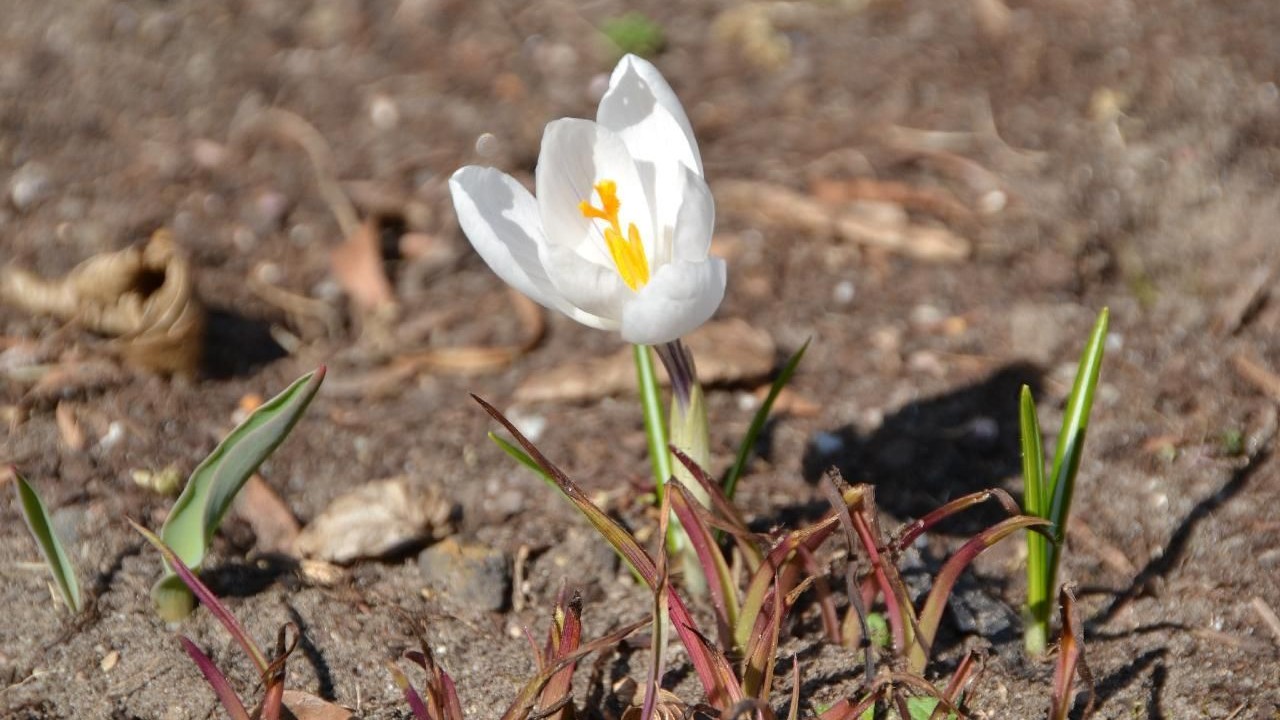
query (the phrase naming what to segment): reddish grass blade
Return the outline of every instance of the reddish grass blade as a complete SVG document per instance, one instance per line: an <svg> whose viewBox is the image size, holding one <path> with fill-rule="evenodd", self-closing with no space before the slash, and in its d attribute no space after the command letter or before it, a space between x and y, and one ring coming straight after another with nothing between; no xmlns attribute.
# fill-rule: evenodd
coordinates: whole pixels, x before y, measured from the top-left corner
<svg viewBox="0 0 1280 720"><path fill-rule="evenodd" d="M669 588L667 544L660 541L658 552L658 583L653 590L651 650L650 668L645 688L645 693L641 710L640 720L652 720L657 709L661 690L661 680L665 672L666 654L669 642L668 634L670 619L667 611ZM666 492L663 496L660 512L658 537L664 538L668 537L672 496L673 492Z"/></svg>
<svg viewBox="0 0 1280 720"><path fill-rule="evenodd" d="M793 657L792 684L793 685L790 706L787 720L799 720L801 682L798 659L794 654Z"/></svg>
<svg viewBox="0 0 1280 720"><path fill-rule="evenodd" d="M960 575L969 564L984 551L1017 531L1035 528L1047 528L1052 524L1045 519L1020 515L1005 520L973 537L950 557L936 577L919 616L920 642L911 648L909 668L918 674L923 672L928 660L928 648L932 645L944 609Z"/></svg>
<svg viewBox="0 0 1280 720"><path fill-rule="evenodd" d="M157 548L174 572L208 610L213 614L253 661L261 675L265 676L271 666L261 650L226 607L158 536L129 518L129 523L149 542Z"/></svg>
<svg viewBox="0 0 1280 720"><path fill-rule="evenodd" d="M903 527L898 533L894 545L901 551L911 546L918 537L946 518L994 498L998 501L1010 516L1018 516L1022 511L1007 491L997 488L976 492L953 500Z"/></svg>
<svg viewBox="0 0 1280 720"><path fill-rule="evenodd" d="M730 533L747 563L748 571L753 572L757 569L763 558L761 548L745 539L753 536L739 510L725 494L721 484L715 481L699 464L678 448L671 446L672 455L686 468L710 498L712 508L731 529Z"/></svg>
<svg viewBox="0 0 1280 720"><path fill-rule="evenodd" d="M954 704L959 704L960 699L970 684L975 681L982 671L982 662L980 656L971 651L965 655L957 668L943 693L945 699Z"/></svg>
<svg viewBox="0 0 1280 720"><path fill-rule="evenodd" d="M823 543L838 526L837 518L829 516L816 524L790 533L779 540L766 556L751 578L744 596L734 637L735 646L745 649L753 632L757 627L761 610L775 581L781 582L781 591L788 592L795 584L798 571L793 562L801 545L812 552ZM785 567L788 573L781 573Z"/></svg>
<svg viewBox="0 0 1280 720"><path fill-rule="evenodd" d="M283 705L283 696L285 688L286 666L287 660L297 645L300 638L300 633L296 625L290 621L280 628L277 635L275 654L269 666L262 674L262 680L265 687L264 697L259 712L254 715L264 720L279 720ZM293 642L288 641L288 629L293 629Z"/></svg>
<svg viewBox="0 0 1280 720"><path fill-rule="evenodd" d="M615 645L640 628L650 624L650 620L643 620L623 627L609 634L583 645L573 652L558 660L527 682L509 708L502 716L502 720L524 720L529 717L535 706L540 693L550 679L565 667L575 664L584 657L599 650ZM441 685L451 699L448 712L441 720L463 720L452 680L441 671Z"/></svg>
<svg viewBox="0 0 1280 720"><path fill-rule="evenodd" d="M763 632L754 634L748 646L744 662L742 685L744 695L767 701L772 684L774 667L781 628L781 622L790 609L790 605L779 590L779 582L774 582L772 597L762 610L761 617L766 624Z"/></svg>
<svg viewBox="0 0 1280 720"><path fill-rule="evenodd" d="M498 410L478 396L471 395L486 411L507 429L531 458L632 568L652 589L658 585L657 566L631 534L592 503L580 487L571 481L565 473L552 463ZM710 703L717 707L724 707L725 698L741 692L735 681L731 687L726 687L716 670L716 658L701 650L704 646L690 612L676 593L668 593L668 610L673 627L687 650Z"/></svg>
<svg viewBox="0 0 1280 720"><path fill-rule="evenodd" d="M670 505L689 539L708 582L708 589L715 612L718 639L722 650L732 649L732 627L736 624L739 608L734 581L728 565L714 537L699 511L701 507L679 480L674 479L669 483L667 496L671 496Z"/></svg>
<svg viewBox="0 0 1280 720"><path fill-rule="evenodd" d="M573 653L580 646L582 629L581 618L582 604L581 597L576 593L566 602L567 589L562 587L558 594L546 650L538 668L543 670L552 663ZM541 694L539 705L545 710L568 699L572 688L572 678L577 664L571 664L562 668L548 681ZM571 705L546 715L547 720L569 720L574 716Z"/></svg>
<svg viewBox="0 0 1280 720"><path fill-rule="evenodd" d="M803 546L799 546L797 550L803 569L814 582L816 590L818 604L825 634L830 642L838 644L841 640L841 629L838 614L835 607L833 595L830 585L824 573L819 567L812 551Z"/></svg>
<svg viewBox="0 0 1280 720"><path fill-rule="evenodd" d="M417 691L413 687L405 673L392 661L387 661L386 665L393 678L394 682L401 691L414 716L418 720L433 720L425 703Z"/></svg>
<svg viewBox="0 0 1280 720"><path fill-rule="evenodd" d="M1082 717L1088 717L1091 713L1094 697L1092 674L1084 661L1083 629L1079 621L1072 588L1065 584L1060 591L1061 616L1062 628L1051 696L1050 715L1051 720L1066 720L1072 708L1075 695L1072 691L1073 678L1078 674L1085 683L1088 694L1085 708Z"/></svg>
<svg viewBox="0 0 1280 720"><path fill-rule="evenodd" d="M190 640L184 636L179 636L179 642L205 678L220 702L232 720L250 720L249 714L223 674L205 654Z"/></svg>

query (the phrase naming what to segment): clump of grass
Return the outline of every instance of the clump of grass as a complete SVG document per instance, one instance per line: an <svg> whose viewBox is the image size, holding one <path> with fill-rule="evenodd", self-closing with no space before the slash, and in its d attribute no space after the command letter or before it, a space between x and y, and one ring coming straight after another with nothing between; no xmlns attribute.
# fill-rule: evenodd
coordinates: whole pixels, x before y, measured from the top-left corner
<svg viewBox="0 0 1280 720"><path fill-rule="evenodd" d="M964 694L981 667L975 656L966 657L945 687L935 687L924 675L943 610L962 571L982 552L1022 530L1046 531L1049 521L1021 514L1011 496L997 489L958 498L888 537L880 529L871 486L848 487L833 473L826 484L833 510L818 523L771 538L752 534L720 484L677 448L671 450L710 499L705 507L682 482L673 478L663 499L660 533L664 537L669 513L682 525L705 578L716 627L714 636L701 631L681 594L667 580L665 543L660 543L656 558L643 549L635 537L591 502L582 490L491 405L476 397L484 409L511 433L517 444L503 443L506 450L537 471L572 503L649 588L654 600L654 648L640 720L648 720L680 704L659 688L665 661L665 629L669 626L684 647L704 691L706 707L723 717L775 718L770 699L783 625L801 596L813 588L828 639L865 649L863 690L819 714L819 720L860 720L892 707L902 718L963 717ZM943 565L921 607L917 609L896 567L898 555L934 526L954 514L994 498L1011 516L972 537ZM838 619L830 587L814 558L819 546L841 531L851 558L845 576L852 608L842 624ZM888 657L877 658L869 639L868 609L880 602L890 630ZM788 718L799 717L799 694L793 691ZM870 569L860 573L852 558L860 556ZM792 675L798 677L798 665L793 662ZM721 545L720 532L731 545Z"/></svg>
<svg viewBox="0 0 1280 720"><path fill-rule="evenodd" d="M1046 651L1051 614L1051 600L1056 594L1061 553L1064 546L1067 523L1104 353L1109 317L1109 310L1104 308L1099 315L1079 363L1072 390L1068 400L1050 472L1045 474L1042 441L1035 403L1029 387L1023 386L1020 399L1020 421L1024 484L1024 503L1028 514L1051 522L1052 534L1047 537L1031 534L1027 536L1028 603L1024 631L1024 644L1028 652L1039 656Z"/></svg>

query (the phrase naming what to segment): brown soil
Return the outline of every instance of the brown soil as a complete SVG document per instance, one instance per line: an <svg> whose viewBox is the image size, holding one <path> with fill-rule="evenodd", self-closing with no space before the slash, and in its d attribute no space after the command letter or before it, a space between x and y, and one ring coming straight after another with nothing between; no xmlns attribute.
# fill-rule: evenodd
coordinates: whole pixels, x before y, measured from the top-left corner
<svg viewBox="0 0 1280 720"><path fill-rule="evenodd" d="M742 504L760 525L812 516L822 499L812 482L829 464L878 487L884 510L902 520L961 492L997 484L1019 494L1015 393L1022 382L1036 388L1045 428L1056 428L1075 359L1097 308L1111 306L1112 335L1082 473L1065 575L1079 584L1099 717L1270 718L1280 709L1279 641L1256 607L1280 608L1280 464L1265 453L1280 397L1265 394L1266 372L1280 371L1280 202L1274 188L1280 168L1280 4L1270 1L1012 0L1003 35L984 29L992 1L810 1L752 6L777 32L763 46L730 33L729 2L637 4L666 31L667 48L655 59L690 110L711 182L751 179L811 193L814 181L872 177L955 198L965 212L904 202L914 222L948 229L974 243L966 261L924 260L721 210L718 226L732 274L721 314L771 331L782 353L814 340L793 388L819 411L777 421L743 485ZM199 297L213 310L204 367L196 381L84 368L107 354L101 338L0 306L0 397L7 425L0 453L39 486L71 540L97 608L78 623L56 608L13 500L0 500L0 715L18 718L204 718L221 712L146 595L160 564L124 521L128 516L158 527L170 501L133 483L134 469L193 468L225 431L242 395L271 393L323 361L331 367L326 391L261 474L304 523L355 483L398 475L441 487L461 504L460 533L514 555L526 545L534 557L519 611L469 616L427 596L413 558L358 564L330 588L305 582L289 564L255 555L253 531L234 518L222 531L206 576L260 640L291 619L306 635L290 667L292 685L357 708L364 718L409 717L382 663L414 643L406 617L421 617L472 718L495 717L533 669L525 643L510 632L524 623L540 634L561 575L584 588L588 636L645 616L648 598L604 557L586 567L542 559L593 549L587 525L557 496L485 441L492 423L466 396L474 391L506 409L520 381L575 358L615 351L618 339L552 317L545 340L502 371L468 377L422 371L380 386L368 380L383 363L368 322L360 333L328 265L341 233L297 144L266 134L235 134L265 108L284 108L311 123L329 144L340 179L377 181L369 195L407 210L404 226L430 238L436 253L392 264L403 333L417 322L419 345L514 344L522 334L500 282L469 251L454 222L444 180L457 166L478 161L529 177L543 123L560 116L590 116L612 53L593 28L627 9L617 2L465 2L460 0L183 2L24 0L0 4L0 258L51 276L168 226L195 266ZM651 522L630 489L648 478L638 408L627 396L576 406L548 403L516 409L546 419L542 449L639 528ZM987 717L1039 717L1048 703L1050 665L1023 658L1016 616L1025 580L1013 543L980 561L965 592L993 598L1013 622L963 641L986 647L990 658L974 706ZM793 628L811 707L853 692L856 658L819 642L808 620ZM748 420L744 386L711 391L715 461L723 468ZM179 626L248 689L247 665L206 612ZM255 292L251 275L332 309L344 320L334 331ZM54 417L60 402L87 434L83 450L68 448ZM32 354L65 373L36 389L21 374ZM606 657L604 679L640 670L644 654ZM602 717L607 703L583 671L577 700ZM929 546L955 545L963 526ZM1244 307L1253 282L1262 307ZM1264 371L1240 373L1240 356Z"/></svg>

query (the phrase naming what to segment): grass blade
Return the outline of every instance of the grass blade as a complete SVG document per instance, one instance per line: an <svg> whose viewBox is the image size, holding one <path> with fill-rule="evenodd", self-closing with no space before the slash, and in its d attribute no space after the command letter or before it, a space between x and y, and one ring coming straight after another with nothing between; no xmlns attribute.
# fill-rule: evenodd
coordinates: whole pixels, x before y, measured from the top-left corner
<svg viewBox="0 0 1280 720"><path fill-rule="evenodd" d="M717 621L717 634L722 650L732 649L732 628L736 625L739 609L737 591L731 571L713 535L700 513L705 511L679 480L673 480L668 489L670 507L685 530L706 578Z"/></svg>
<svg viewBox="0 0 1280 720"><path fill-rule="evenodd" d="M536 473L549 485L558 490L555 481L526 453L521 449L493 432L488 432L488 438L507 454L518 462Z"/></svg>
<svg viewBox="0 0 1280 720"><path fill-rule="evenodd" d="M792 378L808 347L811 340L806 340L804 344L790 357L772 384L764 401L757 410L739 447L734 463L726 473L721 484L726 498L733 499L738 482L753 452L760 434L763 430L773 406L779 395Z"/></svg>
<svg viewBox="0 0 1280 720"><path fill-rule="evenodd" d="M175 571L175 575L221 623L254 662L260 674L265 676L270 668L270 664L261 650L226 607L212 592L159 537L129 518L129 523L149 542L161 553L165 560Z"/></svg>
<svg viewBox="0 0 1280 720"><path fill-rule="evenodd" d="M576 592L571 599L566 599L567 591L563 586L558 594L543 664L548 665L575 652L581 644L582 626L581 622L582 600ZM545 710L560 702L567 700L572 689L572 679L576 666L570 665L564 667L548 681L541 694L540 705ZM557 711L546 715L547 720L570 720L573 716L572 708L566 705Z"/></svg>
<svg viewBox="0 0 1280 720"><path fill-rule="evenodd" d="M689 473L698 483L710 499L710 506L719 516L716 520L723 525L727 525L734 540L750 572L754 572L759 566L763 557L761 549L747 539L754 537L739 510L724 493L720 485L714 482L704 468L678 448L671 446L672 456L686 467Z"/></svg>
<svg viewBox="0 0 1280 720"><path fill-rule="evenodd" d="M417 690L413 687L405 673L392 661L387 661L386 665L392 676L394 682L403 694L416 720L431 720L427 707Z"/></svg>
<svg viewBox="0 0 1280 720"><path fill-rule="evenodd" d="M284 391L261 406L232 431L193 472L161 530L160 537L189 568L199 569L215 532L239 490L260 465L283 441L302 416L319 389L326 369L322 367L298 379ZM171 621L185 617L193 607L188 594L183 602L181 587L171 570L152 591L162 617Z"/></svg>
<svg viewBox="0 0 1280 720"><path fill-rule="evenodd" d="M53 576L63 601L72 612L78 614L84 605L75 567L53 527L50 514L36 491L15 468L9 467L8 473L14 481L19 504L28 528L38 545Z"/></svg>
<svg viewBox="0 0 1280 720"><path fill-rule="evenodd" d="M1034 655L1044 653L1048 637L1050 585L1049 572L1050 548L1046 538L1037 533L1027 533L1027 568L1028 590L1026 626L1024 632L1025 648ZM1020 439L1023 469L1025 510L1028 515L1049 519L1049 490L1046 486L1042 441L1035 403L1030 388L1024 384L1020 397Z"/></svg>
<svg viewBox="0 0 1280 720"><path fill-rule="evenodd" d="M203 652L190 640L183 636L179 636L179 640L184 649L191 658L206 680L222 705L232 720L250 720L250 715L239 698L231 687L226 677Z"/></svg>
<svg viewBox="0 0 1280 720"><path fill-rule="evenodd" d="M661 398L660 388L654 368L653 358L649 346L633 345L633 351L637 374L637 386L640 396L651 464L655 482L655 491L660 501L665 489L666 483L673 473L668 446L667 432Z"/></svg>
<svg viewBox="0 0 1280 720"><path fill-rule="evenodd" d="M1083 629L1080 624L1076 611L1074 594L1069 586L1064 586L1060 594L1062 631L1059 643L1059 653L1053 681L1050 711L1050 720L1066 720L1072 708L1074 695L1071 691L1072 683L1077 673L1086 682L1088 694L1088 698L1082 717L1088 717L1094 700L1094 693L1092 676L1084 659Z"/></svg>
<svg viewBox="0 0 1280 720"><path fill-rule="evenodd" d="M927 648L931 647L941 620L942 613L949 599L951 592L963 571L978 555L1015 532L1031 528L1043 529L1049 525L1048 521L1040 518L1023 515L1007 519L981 532L969 540L949 558L937 575L919 616L920 641L912 646L910 657L910 670L917 675L923 673L928 657Z"/></svg>

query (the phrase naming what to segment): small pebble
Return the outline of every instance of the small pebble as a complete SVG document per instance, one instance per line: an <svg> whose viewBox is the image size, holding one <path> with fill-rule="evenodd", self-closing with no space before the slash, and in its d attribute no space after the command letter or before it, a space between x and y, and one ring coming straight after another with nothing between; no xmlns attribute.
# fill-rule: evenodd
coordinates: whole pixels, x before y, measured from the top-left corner
<svg viewBox="0 0 1280 720"><path fill-rule="evenodd" d="M849 280L844 280L837 283L833 289L833 301L837 304L842 305L846 305L852 302L855 297L855 287L853 282Z"/></svg>
<svg viewBox="0 0 1280 720"><path fill-rule="evenodd" d="M49 171L43 164L36 162L27 162L15 172L10 181L10 198L15 209L21 212L26 212L53 194L53 185Z"/></svg>

